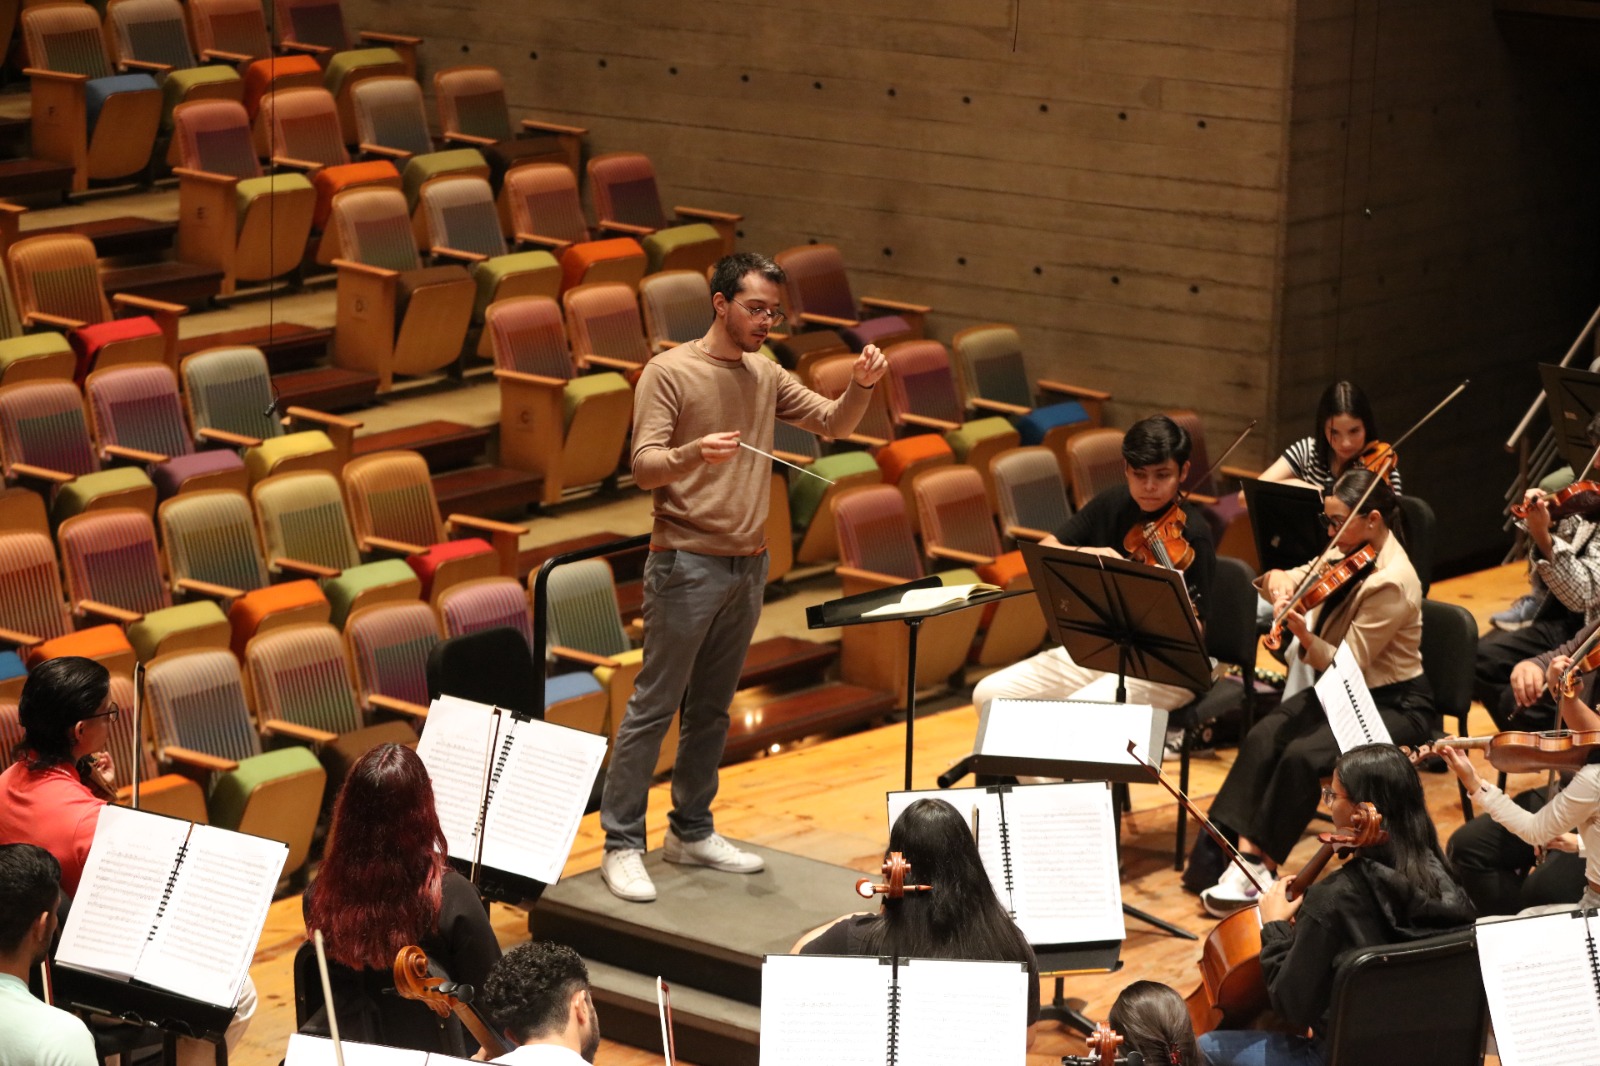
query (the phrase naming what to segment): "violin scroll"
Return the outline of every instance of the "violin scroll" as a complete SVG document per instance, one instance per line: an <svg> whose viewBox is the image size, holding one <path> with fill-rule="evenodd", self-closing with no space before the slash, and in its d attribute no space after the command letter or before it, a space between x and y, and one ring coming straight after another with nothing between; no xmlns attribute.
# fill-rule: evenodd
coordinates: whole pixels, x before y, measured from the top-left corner
<svg viewBox="0 0 1600 1066"><path fill-rule="evenodd" d="M1098 1056L1099 1066L1114 1066L1117 1049L1124 1041L1124 1037L1104 1022L1097 1024L1095 1031L1089 1035L1086 1042L1088 1050L1093 1054Z"/></svg>
<svg viewBox="0 0 1600 1066"><path fill-rule="evenodd" d="M881 871L885 878L885 882L881 884L873 884L870 878L861 878L856 882L855 891L865 899L870 899L877 894L882 894L888 899L901 899L907 892L930 891L930 886L916 884L908 885L904 882L912 867L900 852L891 852L882 865Z"/></svg>

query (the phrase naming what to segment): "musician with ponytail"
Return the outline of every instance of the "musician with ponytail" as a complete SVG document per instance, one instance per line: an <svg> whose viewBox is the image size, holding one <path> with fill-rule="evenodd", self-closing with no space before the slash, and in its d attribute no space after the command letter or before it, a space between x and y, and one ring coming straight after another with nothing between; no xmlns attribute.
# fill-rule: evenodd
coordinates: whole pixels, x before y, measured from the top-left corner
<svg viewBox="0 0 1600 1066"><path fill-rule="evenodd" d="M1205 1066L1198 1050L1192 1022L1184 999L1170 986L1155 981L1139 980L1124 988L1110 1010L1107 1021L1110 1028L1124 1038L1123 1053L1139 1052L1146 1066Z"/></svg>

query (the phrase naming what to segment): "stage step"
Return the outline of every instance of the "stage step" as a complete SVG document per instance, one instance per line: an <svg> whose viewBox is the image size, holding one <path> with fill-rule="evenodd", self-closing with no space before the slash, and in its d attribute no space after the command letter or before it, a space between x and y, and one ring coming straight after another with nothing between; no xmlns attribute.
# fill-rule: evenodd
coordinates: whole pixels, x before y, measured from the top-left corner
<svg viewBox="0 0 1600 1066"><path fill-rule="evenodd" d="M521 513L539 500L542 485L539 476L530 473L497 466L482 465L448 472L434 476L433 485L442 513L462 512L480 516Z"/></svg>
<svg viewBox="0 0 1600 1066"><path fill-rule="evenodd" d="M0 159L0 198L11 199L46 193L66 194L72 187L74 168L67 164L31 158Z"/></svg>
<svg viewBox="0 0 1600 1066"><path fill-rule="evenodd" d="M410 450L422 454L432 471L445 471L465 466L479 460L487 447L491 433L490 428L470 426L455 422L436 420L401 428L357 437L354 442L354 455L359 456L389 450Z"/></svg>
<svg viewBox="0 0 1600 1066"><path fill-rule="evenodd" d="M19 238L30 238L35 236L77 234L91 239L99 258L164 252L172 246L177 230L177 223L134 216L118 216L59 226L49 226L25 230L19 234Z"/></svg>
<svg viewBox="0 0 1600 1066"><path fill-rule="evenodd" d="M379 377L369 372L335 367L321 367L273 375L272 383L278 394L281 408L298 405L326 412L342 411L369 406L376 397Z"/></svg>
<svg viewBox="0 0 1600 1066"><path fill-rule="evenodd" d="M537 570L546 560L555 556L628 539L627 535L608 531L603 531L579 537L537 546L523 551L519 558L519 574L524 577ZM643 568L649 550L645 546L627 552L605 557L611 566L621 595L621 585L635 584L642 580Z"/></svg>
<svg viewBox="0 0 1600 1066"><path fill-rule="evenodd" d="M730 724L722 762L726 765L745 760L772 746L823 733L829 733L868 723L893 713L896 703L893 694L838 682L830 682L799 690L783 690L775 686L743 688L736 694L730 708Z"/></svg>
<svg viewBox="0 0 1600 1066"><path fill-rule="evenodd" d="M733 1066L758 1066L760 1008L669 981L676 1058L682 1061ZM659 1054L662 1050L655 978L595 960L585 960L604 1035L611 1040Z"/></svg>
<svg viewBox="0 0 1600 1066"><path fill-rule="evenodd" d="M245 328L184 338L178 346L183 355L216 347L257 347L264 353L271 371L276 374L319 365L326 361L333 334L332 328L313 327L293 322L276 322ZM360 402L367 403L375 392L375 390Z"/></svg>
<svg viewBox="0 0 1600 1066"><path fill-rule="evenodd" d="M838 644L813 641L787 636L780 636L754 643L748 651L740 677L740 687L752 687L781 681L792 676L800 677L807 683L815 681L839 654Z"/></svg>
<svg viewBox="0 0 1600 1066"><path fill-rule="evenodd" d="M127 294L184 305L194 309L203 309L222 287L223 273L220 269L176 260L158 261L103 267L100 274L102 286L107 294Z"/></svg>

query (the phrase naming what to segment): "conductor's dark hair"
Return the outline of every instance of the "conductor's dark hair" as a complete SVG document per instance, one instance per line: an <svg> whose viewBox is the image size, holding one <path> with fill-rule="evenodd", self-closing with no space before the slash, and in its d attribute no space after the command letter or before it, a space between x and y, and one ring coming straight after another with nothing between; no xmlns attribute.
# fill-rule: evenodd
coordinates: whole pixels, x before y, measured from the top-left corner
<svg viewBox="0 0 1600 1066"><path fill-rule="evenodd" d="M18 718L24 732L23 746L30 769L39 770L72 762L73 726L98 713L109 693L110 675L106 667L94 660L73 655L45 660L29 672L19 699Z"/></svg>
<svg viewBox="0 0 1600 1066"><path fill-rule="evenodd" d="M1132 983L1123 989L1109 1012L1107 1025L1125 1038L1124 1052L1135 1051L1142 1055L1146 1066L1202 1066L1191 1019L1183 998L1167 984L1142 979Z"/></svg>
<svg viewBox="0 0 1600 1066"><path fill-rule="evenodd" d="M905 884L930 885L930 892L908 892L900 899L887 901L877 920L864 924L865 953L909 957L1030 962L1033 955L1022 933L1000 904L980 856L970 828L956 808L942 799L916 800L900 814L891 829L887 852L900 852L910 865Z"/></svg>
<svg viewBox="0 0 1600 1066"><path fill-rule="evenodd" d="M569 1003L573 994L589 989L589 977L586 965L572 948L552 942L533 941L516 946L495 963L484 985L478 1004L505 1030L509 1032L521 1043L550 1036L561 1031L566 1025Z"/></svg>
<svg viewBox="0 0 1600 1066"><path fill-rule="evenodd" d="M756 273L780 287L786 283L786 273L777 263L768 257L754 252L737 252L722 258L715 265L710 286L713 294L720 294L730 301L740 294L745 277L751 273Z"/></svg>
<svg viewBox="0 0 1600 1066"><path fill-rule="evenodd" d="M1124 435L1122 446L1122 457L1129 467L1138 468L1153 466L1172 458L1181 466L1189 460L1193 443L1188 432L1167 415L1157 414L1135 423Z"/></svg>
<svg viewBox="0 0 1600 1066"><path fill-rule="evenodd" d="M1412 887L1420 898L1439 900L1450 891L1442 878L1454 876L1453 869L1440 848L1435 823L1428 811L1422 783L1409 758L1392 744L1366 744L1348 750L1334 765L1341 787L1352 803L1371 802L1382 815L1382 827L1389 835L1388 843L1361 851L1362 856L1394 869L1402 882Z"/></svg>
<svg viewBox="0 0 1600 1066"><path fill-rule="evenodd" d="M1371 444L1379 439L1372 407L1365 393L1354 382L1338 381L1325 388L1317 404L1313 437L1313 450L1317 459L1325 469L1333 470L1334 457L1326 433L1327 421L1338 415L1350 415L1363 423L1366 444Z"/></svg>
<svg viewBox="0 0 1600 1066"><path fill-rule="evenodd" d="M61 871L58 861L45 849L31 844L8 844L0 847L0 951L9 954L17 950L28 931L41 914L56 909L59 895L58 883Z"/></svg>

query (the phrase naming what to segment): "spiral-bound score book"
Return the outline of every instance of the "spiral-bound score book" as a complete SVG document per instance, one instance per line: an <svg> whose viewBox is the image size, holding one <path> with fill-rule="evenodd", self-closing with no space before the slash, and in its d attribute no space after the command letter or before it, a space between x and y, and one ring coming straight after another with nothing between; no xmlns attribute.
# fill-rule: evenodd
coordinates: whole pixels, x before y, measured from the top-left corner
<svg viewBox="0 0 1600 1066"><path fill-rule="evenodd" d="M57 950L56 964L137 982L231 1009L246 977L289 849L280 842L135 810L109 806L102 808L84 873Z"/></svg>
<svg viewBox="0 0 1600 1066"><path fill-rule="evenodd" d="M1341 642L1336 651L1333 662L1315 684L1315 691L1330 723L1341 752L1369 743L1393 743L1391 736L1377 709L1355 657L1346 643Z"/></svg>
<svg viewBox="0 0 1600 1066"><path fill-rule="evenodd" d="M417 750L432 779L436 806L452 859L478 861L478 834L483 833L482 865L552 885L559 879L608 745L603 737L541 721L517 718L507 710L443 695L433 701Z"/></svg>
<svg viewBox="0 0 1600 1066"><path fill-rule="evenodd" d="M760 1066L893 1066L938 1063L983 1063L987 1066L1023 1066L1026 1056L1026 991L1029 975L1022 963L797 955L768 955L762 970Z"/></svg>
<svg viewBox="0 0 1600 1066"><path fill-rule="evenodd" d="M1600 1065L1600 951L1595 938L1600 919L1594 912L1570 911L1479 924L1476 931L1479 962L1502 1066L1547 1066L1552 1063L1569 1063L1584 1066Z"/></svg>

